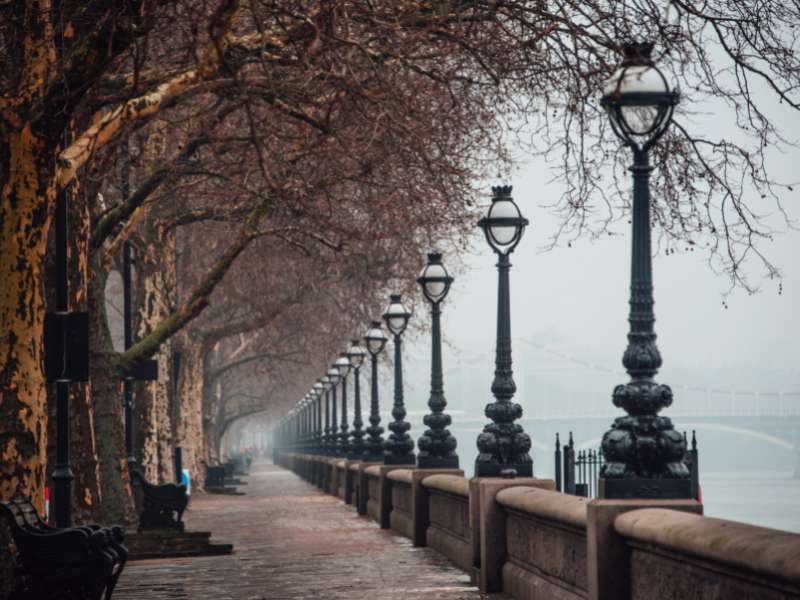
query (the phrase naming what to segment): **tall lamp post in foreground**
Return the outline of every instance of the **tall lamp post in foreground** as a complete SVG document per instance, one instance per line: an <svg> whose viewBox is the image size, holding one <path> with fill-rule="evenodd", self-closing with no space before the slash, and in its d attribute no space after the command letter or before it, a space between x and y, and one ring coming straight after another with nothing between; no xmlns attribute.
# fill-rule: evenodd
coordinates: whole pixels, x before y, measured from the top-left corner
<svg viewBox="0 0 800 600"><path fill-rule="evenodd" d="M684 462L686 446L682 435L674 429L669 418L657 415L660 410L671 405L673 397L669 386L656 383L654 377L662 363L654 330L653 292L652 281L649 177L653 168L649 162L649 150L668 129L679 93L670 89L665 77L655 66L651 57L653 45L649 43L625 44L623 61L604 87L601 103L608 113L614 133L633 151L634 163L630 169L633 175L632 251L628 345L623 357L623 364L631 378L629 383L617 386L613 393L613 403L626 411L627 415L616 419L611 429L603 437L602 450L606 462L601 469L599 492L604 498L691 498L690 473Z"/></svg>
<svg viewBox="0 0 800 600"><path fill-rule="evenodd" d="M357 340L352 340L351 344L346 353L347 357L352 365L354 376L354 412L353 429L351 435L352 439L349 445L349 451L347 458L351 460L360 460L366 448L364 440L360 387L360 369L365 359L366 354L366 350L360 346Z"/></svg>
<svg viewBox="0 0 800 600"><path fill-rule="evenodd" d="M395 353L394 354L394 402L392 411L393 421L387 426L392 432L386 442L387 453L384 462L388 465L414 465L416 461L413 451L414 443L409 434L410 425L405 419L407 413L404 405L402 371L402 335L406 328L411 315L402 303L400 294L391 294L390 303L383 317L388 329L393 335Z"/></svg>
<svg viewBox="0 0 800 600"><path fill-rule="evenodd" d="M423 269L417 281L421 285L423 294L431 305L432 321L431 386L428 405L432 412L424 417L423 422L428 428L417 442L419 450L416 464L421 468L458 468L459 460L455 451L457 442L447 429L451 422L451 417L443 412L447 403L444 395L443 384L440 319L441 313L441 304L448 292L453 280L442 263L441 253L430 253L428 257L428 263Z"/></svg>
<svg viewBox="0 0 800 600"><path fill-rule="evenodd" d="M369 418L370 426L366 430L368 437L365 451L362 458L366 462L383 462L385 455L384 441L382 435L384 430L380 425L381 420L379 408L378 385L378 356L383 350L387 342L387 337L381 328L381 322L373 321L370 329L364 338L371 360L371 381L370 414Z"/></svg>
<svg viewBox="0 0 800 600"><path fill-rule="evenodd" d="M348 421L347 400L347 375L349 374L351 366L350 361L345 352L343 352L333 365L338 369L341 379L341 384L342 388L341 395L341 411L340 430L338 436L338 454L345 457L349 454L350 448L348 429L349 429Z"/></svg>
<svg viewBox="0 0 800 600"><path fill-rule="evenodd" d="M532 476L532 459L528 453L531 446L531 439L515 421L522 416L522 407L511 400L516 390L512 369L510 320L509 257L519 242L528 223L511 197L512 186L492 187L493 198L486 215L477 223L483 230L487 241L498 256L498 300L495 374L491 389L496 400L485 407L485 415L493 421L486 425L477 440L479 454L476 460L475 475L479 477L488 476L500 476L506 473L515 473L522 476Z"/></svg>

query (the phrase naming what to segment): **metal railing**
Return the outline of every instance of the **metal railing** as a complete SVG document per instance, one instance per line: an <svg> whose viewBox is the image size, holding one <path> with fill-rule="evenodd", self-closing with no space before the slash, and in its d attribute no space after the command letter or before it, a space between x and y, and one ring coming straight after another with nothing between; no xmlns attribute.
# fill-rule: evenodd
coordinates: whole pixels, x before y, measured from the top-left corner
<svg viewBox="0 0 800 600"><path fill-rule="evenodd" d="M568 442L561 446L560 438L558 432L556 436L554 457L555 461L555 481L557 490L568 494L591 498L598 498L599 477L604 460L601 448L593 449L575 450L572 432L569 432ZM699 483L699 458L697 444L696 433L693 429L690 444L684 431L687 450L684 461L689 469L692 483L693 497L698 500L700 496Z"/></svg>

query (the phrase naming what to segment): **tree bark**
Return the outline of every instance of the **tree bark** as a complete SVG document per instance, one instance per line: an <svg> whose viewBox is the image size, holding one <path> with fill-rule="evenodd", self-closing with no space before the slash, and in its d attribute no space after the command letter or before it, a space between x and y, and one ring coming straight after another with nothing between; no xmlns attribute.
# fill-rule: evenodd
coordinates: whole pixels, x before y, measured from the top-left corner
<svg viewBox="0 0 800 600"><path fill-rule="evenodd" d="M176 446L182 447L183 455L183 466L189 470L193 486L200 489L204 486L204 470L202 462L206 459L203 432L203 377L205 348L200 339L188 332L181 332L180 337L180 345L182 356L182 366L178 384L179 392L179 402L176 429Z"/></svg>
<svg viewBox="0 0 800 600"><path fill-rule="evenodd" d="M0 126L0 258L0 321L4 329L0 342L0 475L0 498L11 498L15 493L32 498L39 509L43 508L47 438L47 410L42 348L45 309L42 284L42 267L55 199L54 172L55 168L54 153L47 148L54 141L26 124L15 130Z"/></svg>
<svg viewBox="0 0 800 600"><path fill-rule="evenodd" d="M90 283L89 303L90 321L90 375L93 385L93 395L97 446L100 460L101 490L105 515L109 522L121 522L134 527L137 520L128 465L125 455L122 410L122 384L112 366L115 355L106 319L105 300L105 284L107 273L95 256Z"/></svg>
<svg viewBox="0 0 800 600"><path fill-rule="evenodd" d="M174 480L172 429L170 418L171 391L173 387L170 369L172 344L169 340L161 344L154 358L158 363L158 380L137 384L134 398L136 446L139 463L147 479L152 482ZM165 319L171 314L172 299L175 291L174 235L162 232L159 228L146 228L134 239L134 245L137 249L134 305L137 309L136 337L140 339L148 335Z"/></svg>

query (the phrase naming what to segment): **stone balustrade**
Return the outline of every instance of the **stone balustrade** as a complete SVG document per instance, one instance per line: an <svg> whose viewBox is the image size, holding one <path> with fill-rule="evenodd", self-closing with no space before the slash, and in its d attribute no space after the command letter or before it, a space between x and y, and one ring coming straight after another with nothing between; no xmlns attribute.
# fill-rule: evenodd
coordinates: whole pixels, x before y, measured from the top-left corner
<svg viewBox="0 0 800 600"><path fill-rule="evenodd" d="M466 478L456 469L438 471L332 459L315 455L283 453L279 463L332 494L350 500L359 513L412 540L416 546L431 546L468 574L483 592L501 592L520 600L649 600L800 599L800 535L702 516L702 505L692 500L591 500L555 492L552 481L533 479Z"/></svg>
<svg viewBox="0 0 800 600"><path fill-rule="evenodd" d="M427 545L437 550L466 572L471 573L475 565L475 551L469 506L469 482L466 478L453 475L431 475L422 480L423 487L427 488L429 499L429 525L426 532Z"/></svg>
<svg viewBox="0 0 800 600"><path fill-rule="evenodd" d="M756 598L768 600L800 597L800 537L796 534L719 519L661 509L643 509L622 514L615 519L614 528L623 537L628 547L629 596L631 600L647 600L660 597L693 600L713 598Z"/></svg>
<svg viewBox="0 0 800 600"><path fill-rule="evenodd" d="M512 487L498 492L497 502L504 508L506 536L506 560L502 568L502 589L508 594L516 598L531 598L531 591L536 590L536 597L575 600L587 597L587 502L585 498L534 488Z"/></svg>

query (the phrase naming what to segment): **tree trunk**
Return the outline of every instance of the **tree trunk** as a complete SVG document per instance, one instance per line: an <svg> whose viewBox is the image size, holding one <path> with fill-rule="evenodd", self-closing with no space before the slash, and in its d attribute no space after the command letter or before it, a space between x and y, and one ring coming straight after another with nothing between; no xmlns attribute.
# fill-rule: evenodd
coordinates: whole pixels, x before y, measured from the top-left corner
<svg viewBox="0 0 800 600"><path fill-rule="evenodd" d="M149 481L174 481L172 431L170 410L171 390L173 386L170 369L172 342L168 341L161 345L155 357L158 363L158 380L137 385L134 403L136 425L135 429L139 463ZM159 324L171 314L175 289L174 236L170 233L166 234L159 228L146 228L133 242L137 250L134 304L137 310L136 321L136 338L140 339L151 333Z"/></svg>
<svg viewBox="0 0 800 600"><path fill-rule="evenodd" d="M95 256L90 285L89 301L90 321L90 373L93 389L96 437L100 466L102 500L106 518L111 522L121 522L134 527L137 521L127 461L125 456L122 408L122 384L112 365L115 356L106 320L105 299L105 285L107 274Z"/></svg>
<svg viewBox="0 0 800 600"><path fill-rule="evenodd" d="M56 147L50 148L50 141L27 125L17 129L3 129L0 138L0 285L0 321L3 325L3 334L0 338L0 476L0 498L11 498L15 493L32 498L39 509L43 508L47 438L47 414L45 380L43 369L42 343L45 310L42 283L42 268L55 200L54 173Z"/></svg>
<svg viewBox="0 0 800 600"><path fill-rule="evenodd" d="M210 369L204 369L203 396L203 412L204 416L203 423L204 442L205 448L209 461L214 462L218 462L220 458L218 450L217 437L216 432L219 415L221 391L219 381L209 381L208 373Z"/></svg>
<svg viewBox="0 0 800 600"><path fill-rule="evenodd" d="M178 385L180 402L178 408L176 445L183 448L183 466L189 470L193 486L201 489L204 485L204 469L202 463L205 459L205 453L203 435L203 408L202 404L204 360L205 349L202 342L188 332L180 333L181 340L182 364Z"/></svg>

